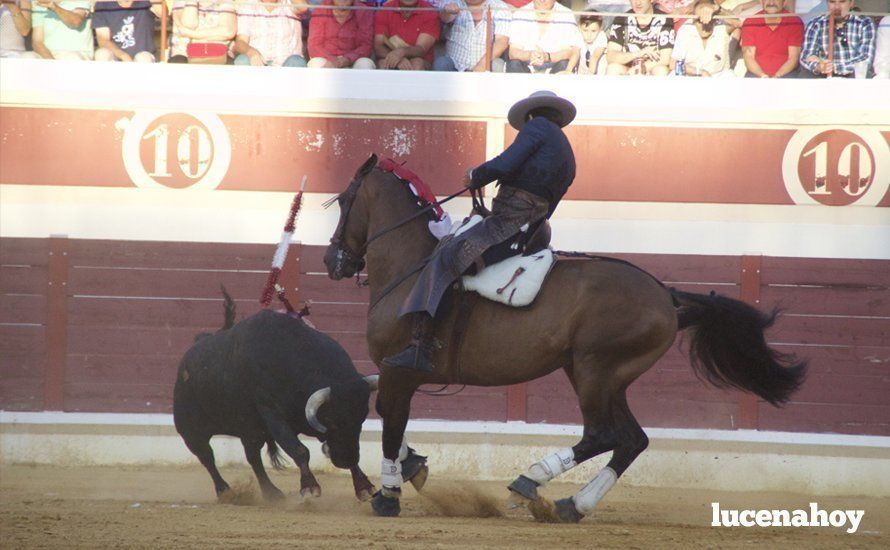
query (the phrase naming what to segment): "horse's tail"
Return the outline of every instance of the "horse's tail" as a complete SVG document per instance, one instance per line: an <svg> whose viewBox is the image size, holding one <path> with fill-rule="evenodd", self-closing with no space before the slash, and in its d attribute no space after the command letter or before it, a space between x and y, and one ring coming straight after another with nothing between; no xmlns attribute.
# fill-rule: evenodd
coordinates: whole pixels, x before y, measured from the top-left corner
<svg viewBox="0 0 890 550"><path fill-rule="evenodd" d="M235 302L229 294L224 286L220 285L224 300L224 324L221 330L226 330L232 328L235 322L236 310L236 306Z"/></svg>
<svg viewBox="0 0 890 550"><path fill-rule="evenodd" d="M671 288L671 293L679 305L678 314L679 330L690 329L690 361L697 376L718 387L733 387L754 393L775 406L785 403L804 381L808 363L790 354L784 354L769 347L765 340L764 331L773 324L778 314L778 309L767 315L741 301L713 294L707 295L683 292Z"/></svg>
<svg viewBox="0 0 890 550"><path fill-rule="evenodd" d="M282 470L286 469L285 463L283 462L282 458L279 453L279 449L277 445L274 440L270 437L266 443L267 447L267 453L269 457L273 469L278 470Z"/></svg>

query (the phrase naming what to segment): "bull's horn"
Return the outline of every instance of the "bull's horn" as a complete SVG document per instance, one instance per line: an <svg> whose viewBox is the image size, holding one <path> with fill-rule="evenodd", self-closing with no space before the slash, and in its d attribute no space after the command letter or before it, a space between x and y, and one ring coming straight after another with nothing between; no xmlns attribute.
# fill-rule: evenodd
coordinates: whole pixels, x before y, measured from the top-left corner
<svg viewBox="0 0 890 550"><path fill-rule="evenodd" d="M323 424L317 418L318 409L330 398L331 392L331 387L325 387L314 392L307 401L305 409L305 416L310 425L317 431L324 434L327 430Z"/></svg>
<svg viewBox="0 0 890 550"><path fill-rule="evenodd" d="M371 391L377 391L379 384L379 375L371 375L363 377L365 381L369 386Z"/></svg>

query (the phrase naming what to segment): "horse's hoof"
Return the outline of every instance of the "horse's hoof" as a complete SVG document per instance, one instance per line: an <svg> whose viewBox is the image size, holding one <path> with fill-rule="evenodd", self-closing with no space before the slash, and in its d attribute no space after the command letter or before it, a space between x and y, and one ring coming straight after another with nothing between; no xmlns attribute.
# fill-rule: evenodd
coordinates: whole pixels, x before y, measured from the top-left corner
<svg viewBox="0 0 890 550"><path fill-rule="evenodd" d="M425 484L428 477L429 469L424 463L416 473L416 474L409 479L410 483L411 483L417 492L421 491Z"/></svg>
<svg viewBox="0 0 890 550"><path fill-rule="evenodd" d="M409 447L408 451L408 456L401 462L402 472L402 477L403 481L410 481L418 491L422 488L426 481L428 474L428 468L426 465L427 457L417 454L414 450Z"/></svg>
<svg viewBox="0 0 890 550"><path fill-rule="evenodd" d="M311 496L316 498L321 496L321 489L319 485L310 486L301 488L300 493L301 497L306 497L307 493Z"/></svg>
<svg viewBox="0 0 890 550"><path fill-rule="evenodd" d="M533 501L539 498L537 491L538 483L531 479L523 475L519 475L508 487L510 491L517 494L525 499Z"/></svg>
<svg viewBox="0 0 890 550"><path fill-rule="evenodd" d="M400 513L400 504L398 498L390 497L383 495L381 491L377 491L371 499L371 506L376 516L387 517L397 517Z"/></svg>
<svg viewBox="0 0 890 550"><path fill-rule="evenodd" d="M566 498L555 501L554 503L556 515L561 522L566 523L578 523L584 516L577 511L574 502L571 498Z"/></svg>
<svg viewBox="0 0 890 550"><path fill-rule="evenodd" d="M356 492L357 499L361 502L367 502L372 498L373 494L373 487L369 489L362 489Z"/></svg>
<svg viewBox="0 0 890 550"><path fill-rule="evenodd" d="M517 493L511 491L508 498L507 503L507 509L515 509L524 507L528 505L531 501Z"/></svg>

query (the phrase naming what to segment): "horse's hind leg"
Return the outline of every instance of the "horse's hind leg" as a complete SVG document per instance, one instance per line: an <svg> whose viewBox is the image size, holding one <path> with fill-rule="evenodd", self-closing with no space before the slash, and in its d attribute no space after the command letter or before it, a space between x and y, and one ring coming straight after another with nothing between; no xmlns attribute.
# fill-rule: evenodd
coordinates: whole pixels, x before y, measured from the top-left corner
<svg viewBox="0 0 890 550"><path fill-rule="evenodd" d="M585 423L584 434L581 441L572 449L577 464L608 450L614 451L609 463L586 485L573 497L555 502L557 516L562 521L577 522L585 515L589 514L636 458L648 445L648 438L628 407L625 391L628 385L651 366L664 353L662 348L629 361L621 363L612 368L599 369L599 375L583 376L576 372L578 392Z"/></svg>
<svg viewBox="0 0 890 550"><path fill-rule="evenodd" d="M508 488L514 493L526 499L534 501L538 499L537 487L545 485L553 479L592 457L616 448L618 441L613 430L609 429L609 421L611 414L611 393L608 388L609 381L603 371L587 369L580 371L576 377L575 368L566 368L566 373L579 399L584 422L582 438L576 446L561 449L532 465L525 474L519 476Z"/></svg>

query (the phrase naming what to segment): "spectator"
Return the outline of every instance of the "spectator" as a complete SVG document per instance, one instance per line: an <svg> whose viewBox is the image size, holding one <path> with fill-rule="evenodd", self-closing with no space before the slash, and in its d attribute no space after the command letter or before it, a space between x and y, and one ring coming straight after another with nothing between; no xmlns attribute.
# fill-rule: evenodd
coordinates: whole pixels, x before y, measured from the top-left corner
<svg viewBox="0 0 890 550"><path fill-rule="evenodd" d="M372 11L334 10L315 10L310 21L308 47L310 56L309 67L316 68L340 68L375 69L375 64L370 58L373 46L374 32L374 15ZM324 5L344 7L355 5L355 0L325 0Z"/></svg>
<svg viewBox="0 0 890 550"><path fill-rule="evenodd" d="M509 60L507 64L507 72L520 73L572 73L578 64L583 41L572 11L553 0L533 0L533 2L514 11L509 38Z"/></svg>
<svg viewBox="0 0 890 550"><path fill-rule="evenodd" d="M876 78L890 78L890 16L885 16L880 22L877 31L875 53L874 70Z"/></svg>
<svg viewBox="0 0 890 550"><path fill-rule="evenodd" d="M607 74L614 75L637 74L648 74L656 76L664 76L668 74L671 55L675 37L672 23L660 15L665 15L662 11L653 7L652 0L631 0L631 10L625 13L634 14L623 19L616 19L610 30L607 52L608 67Z"/></svg>
<svg viewBox="0 0 890 550"><path fill-rule="evenodd" d="M446 24L446 34L445 54L435 59L433 69L439 71L464 71L483 72L489 69L485 64L487 46L491 46L491 69L496 72L504 72L505 63L501 56L506 52L509 42L509 32L511 20L509 7L500 0L443 0L446 2L440 11L441 21ZM492 7L492 45L487 42L488 32L484 9Z"/></svg>
<svg viewBox="0 0 890 550"><path fill-rule="evenodd" d="M803 37L803 24L800 18L795 17L749 18L742 25L741 43L748 77L771 78L797 77L797 70ZM784 0L761 0L762 9L758 14L776 15L789 13L783 9Z"/></svg>
<svg viewBox="0 0 890 550"><path fill-rule="evenodd" d="M854 66L861 64L863 77L874 60L875 50L875 24L869 17L850 13L855 0L828 0L828 8L834 16L834 29L829 29L829 15L824 14L811 20L806 26L800 62L801 66L800 75L804 77L825 77L830 75L848 77L854 77ZM832 55L828 53L829 31L834 33Z"/></svg>
<svg viewBox="0 0 890 550"><path fill-rule="evenodd" d="M290 67L306 67L307 63L303 54L302 25L300 16L307 11L307 4L302 0L260 0L261 3L247 2L237 7L237 29L233 52L237 55L233 63L238 65L264 66L268 65Z"/></svg>
<svg viewBox="0 0 890 550"><path fill-rule="evenodd" d="M93 39L90 21L90 0L34 0L32 16L32 45L34 52L45 59L88 60L93 58Z"/></svg>
<svg viewBox="0 0 890 550"><path fill-rule="evenodd" d="M228 53L236 33L236 14L231 0L175 0L172 12L173 30L171 40L170 63L181 63L224 64L233 62Z"/></svg>
<svg viewBox="0 0 890 550"><path fill-rule="evenodd" d="M600 67L601 62L605 64L604 54L607 46L607 39L605 33L602 29L602 17L598 15L586 14L580 16L579 21L579 29L581 33L583 41L580 51L578 69L578 74L604 74L606 67Z"/></svg>
<svg viewBox="0 0 890 550"><path fill-rule="evenodd" d="M31 0L3 0L0 6L0 57L21 57L26 53L25 38L31 31Z"/></svg>
<svg viewBox="0 0 890 550"><path fill-rule="evenodd" d="M154 28L156 20L161 14L161 4L153 4L147 0L120 0L104 1L100 0L95 3L92 26L95 32L98 47L93 58L97 61L156 62L156 48L154 38Z"/></svg>
<svg viewBox="0 0 890 550"><path fill-rule="evenodd" d="M435 11L390 10L377 12L375 21L374 49L378 59L378 67L382 69L415 70L430 70L433 60L433 47L440 34L440 27L438 15ZM382 7L393 8L432 8L425 0L390 0Z"/></svg>
<svg viewBox="0 0 890 550"><path fill-rule="evenodd" d="M698 0L693 9L693 13L697 18L682 25L677 33L672 53L671 70L675 70L676 63L682 61L683 75L708 77L713 76L728 76L734 74L729 70L729 36L726 25L712 18L719 8L713 0Z"/></svg>

